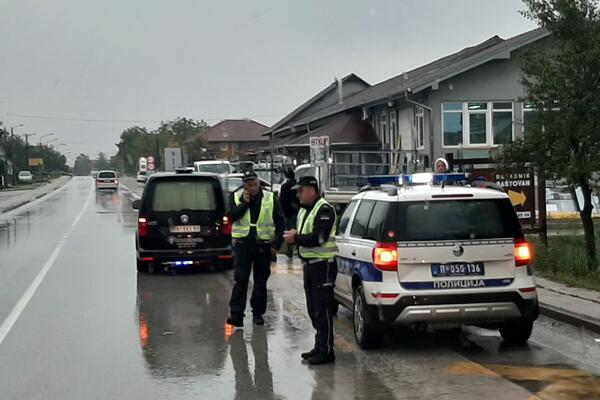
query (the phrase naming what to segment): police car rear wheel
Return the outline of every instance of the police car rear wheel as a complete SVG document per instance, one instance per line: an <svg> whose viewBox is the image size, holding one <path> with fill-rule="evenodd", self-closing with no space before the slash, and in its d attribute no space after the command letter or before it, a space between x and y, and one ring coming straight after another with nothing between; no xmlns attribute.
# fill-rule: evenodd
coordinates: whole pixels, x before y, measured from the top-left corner
<svg viewBox="0 0 600 400"><path fill-rule="evenodd" d="M374 328L369 325L369 319L368 312L366 308L366 303L363 290L361 286L358 286L354 291L353 314L353 322L355 337L356 341L360 348L365 349L369 349L375 347L375 338L376 332Z"/></svg>
<svg viewBox="0 0 600 400"><path fill-rule="evenodd" d="M516 344L521 344L527 342L531 335L533 326L533 321L520 321L518 322L509 322L499 329L500 333L502 337L507 343Z"/></svg>

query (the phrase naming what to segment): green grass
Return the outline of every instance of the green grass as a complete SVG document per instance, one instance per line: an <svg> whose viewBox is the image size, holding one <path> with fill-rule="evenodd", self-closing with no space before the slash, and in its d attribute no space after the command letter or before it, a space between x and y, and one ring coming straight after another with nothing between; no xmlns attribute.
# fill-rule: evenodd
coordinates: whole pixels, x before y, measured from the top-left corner
<svg viewBox="0 0 600 400"><path fill-rule="evenodd" d="M532 236L528 238L535 247L535 253L534 270L536 275L571 286L595 290L600 290L600 271L592 272L587 271L586 262L584 239L583 235L560 235L558 236L548 236L548 249L542 245L537 236ZM600 255L599 236L599 231L596 234L598 254Z"/></svg>

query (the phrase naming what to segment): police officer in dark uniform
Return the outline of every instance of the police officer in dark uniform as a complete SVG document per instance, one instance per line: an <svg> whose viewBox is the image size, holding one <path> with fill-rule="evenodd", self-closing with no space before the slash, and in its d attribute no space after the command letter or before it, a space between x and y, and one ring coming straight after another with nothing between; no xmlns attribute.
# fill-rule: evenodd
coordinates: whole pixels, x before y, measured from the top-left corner
<svg viewBox="0 0 600 400"><path fill-rule="evenodd" d="M263 315L266 310L267 296L267 281L270 275L270 264L283 242L282 236L285 224L284 218L277 197L273 193L262 188L258 177L255 172L250 170L244 172L243 181L243 187L231 194L229 216L233 222L232 229L234 268L234 282L230 302L230 316L226 323L238 327L242 327L246 303L248 286L250 274L253 270L254 285L251 301L254 323L258 325L264 325Z"/></svg>
<svg viewBox="0 0 600 400"><path fill-rule="evenodd" d="M306 296L307 310L313 326L316 331L314 349L300 355L312 365L330 363L335 361L334 349L333 318L331 307L333 300L333 292L337 271L337 266L334 259L337 253L337 247L334 241L336 226L336 216L335 209L320 195L317 180L313 177L302 177L296 186L301 207L297 219L297 228L285 232L284 236L287 244L296 244L298 248L298 253L303 262L304 287Z"/></svg>

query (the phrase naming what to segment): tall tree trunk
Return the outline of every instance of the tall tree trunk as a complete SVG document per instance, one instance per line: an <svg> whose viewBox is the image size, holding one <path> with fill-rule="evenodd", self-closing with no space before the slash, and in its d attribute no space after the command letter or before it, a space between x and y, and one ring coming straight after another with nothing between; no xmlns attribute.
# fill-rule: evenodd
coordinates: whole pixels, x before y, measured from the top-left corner
<svg viewBox="0 0 600 400"><path fill-rule="evenodd" d="M595 239L595 235L592 214L593 205L592 204L592 192L589 183L585 178L580 181L580 186L583 193L584 204L580 214L584 230L587 261L587 267L590 272L596 271L598 267L598 263Z"/></svg>
<svg viewBox="0 0 600 400"><path fill-rule="evenodd" d="M569 185L569 192L572 198L576 212L580 213L581 211L580 205L577 196L577 194L575 185Z"/></svg>

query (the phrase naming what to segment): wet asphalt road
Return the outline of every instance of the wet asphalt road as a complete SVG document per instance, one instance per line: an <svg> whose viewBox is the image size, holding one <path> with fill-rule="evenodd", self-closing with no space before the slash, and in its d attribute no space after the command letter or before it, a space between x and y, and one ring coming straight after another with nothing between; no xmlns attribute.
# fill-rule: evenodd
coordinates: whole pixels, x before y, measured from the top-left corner
<svg viewBox="0 0 600 400"><path fill-rule="evenodd" d="M395 330L383 336L384 346L376 351L363 352L354 345L350 313L343 309L336 320L336 353L338 360L335 365L311 367L302 363L298 354L312 347L313 332L305 313L300 268L283 262L273 266L266 327L253 327L248 319L244 330L231 331L225 326L232 273L210 273L167 275L136 275L133 236L137 215L131 208L132 192L140 193L142 187L129 180L119 193L94 193L90 177L74 178L66 187L20 210L0 216L0 399L343 399L405 398L416 399L600 399L600 345L586 332L543 318L537 324L529 346L505 347L496 332L467 327L460 333Z"/></svg>

